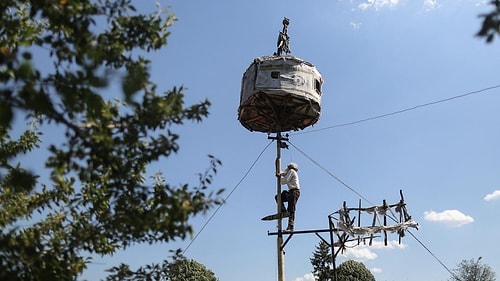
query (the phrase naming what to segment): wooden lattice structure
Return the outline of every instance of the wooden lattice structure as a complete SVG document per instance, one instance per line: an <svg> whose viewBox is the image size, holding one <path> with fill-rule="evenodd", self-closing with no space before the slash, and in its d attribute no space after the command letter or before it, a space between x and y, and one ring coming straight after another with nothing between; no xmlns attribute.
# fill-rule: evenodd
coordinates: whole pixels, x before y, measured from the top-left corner
<svg viewBox="0 0 500 281"><path fill-rule="evenodd" d="M382 205L367 207L361 207L361 199L357 207L347 207L345 200L342 207L328 216L329 224L329 229L306 230L289 232L269 232L268 235L280 235L289 234L282 246L283 249L295 234L303 234L314 233L323 241L331 247L332 253L333 270L334 274L333 280L336 280L336 265L335 260L339 253L343 253L347 247L347 242L357 242L357 245L364 244L371 246L374 239L383 236L385 246L387 246L388 233L397 233L400 243L406 232L409 228L413 228L418 229L418 223L413 220L407 210L402 191L400 191L400 201L394 204L388 204L384 199ZM371 216L371 225L367 226L362 226L362 217L367 215ZM319 233L325 233L326 231L330 234L330 242L323 238Z"/></svg>

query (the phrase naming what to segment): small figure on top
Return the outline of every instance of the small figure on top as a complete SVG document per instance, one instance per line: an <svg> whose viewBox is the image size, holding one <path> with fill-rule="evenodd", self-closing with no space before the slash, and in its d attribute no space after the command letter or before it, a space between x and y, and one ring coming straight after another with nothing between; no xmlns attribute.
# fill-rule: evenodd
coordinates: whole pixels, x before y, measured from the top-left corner
<svg viewBox="0 0 500 281"><path fill-rule="evenodd" d="M281 214L288 212L288 228L284 231L291 232L294 230L294 224L295 218L296 204L300 196L300 186L298 174L299 166L295 163L291 162L284 171L276 174L277 177L280 177L280 182L283 186L285 183L288 187L288 190L283 190L281 194ZM287 208L285 208L284 202L287 202ZM277 201L277 194L274 199Z"/></svg>
<svg viewBox="0 0 500 281"><path fill-rule="evenodd" d="M282 53L286 53L284 54L287 55L290 53L289 43L290 45L290 39L287 33L288 26L290 22L289 18L284 17L283 22L283 27L282 32L281 30L278 37L277 46L277 52L273 55L281 56Z"/></svg>

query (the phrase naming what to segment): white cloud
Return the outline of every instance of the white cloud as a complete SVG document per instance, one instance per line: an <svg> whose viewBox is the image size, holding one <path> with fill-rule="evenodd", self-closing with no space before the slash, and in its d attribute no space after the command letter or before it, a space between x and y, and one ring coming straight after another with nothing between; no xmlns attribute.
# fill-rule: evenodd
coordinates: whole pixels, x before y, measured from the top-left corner
<svg viewBox="0 0 500 281"><path fill-rule="evenodd" d="M370 8L374 8L376 10L383 9L381 8L389 7L391 8L396 6L399 2L399 0L366 0L366 1L358 5L358 8L362 10L366 10Z"/></svg>
<svg viewBox="0 0 500 281"><path fill-rule="evenodd" d="M470 216L466 215L457 210L445 210L445 211L438 213L434 211L426 211L424 214L424 219L428 221L437 222L441 222L446 224L450 226L454 226L458 227L472 222L475 220Z"/></svg>
<svg viewBox="0 0 500 281"><path fill-rule="evenodd" d="M491 1L487 1L483 0L482 1L478 1L475 3L475 7L479 7L481 6L487 5L491 4L489 2Z"/></svg>
<svg viewBox="0 0 500 281"><path fill-rule="evenodd" d="M311 273L307 273L309 274L306 274L302 277L298 277L293 281L314 281L315 279L313 274Z"/></svg>
<svg viewBox="0 0 500 281"><path fill-rule="evenodd" d="M497 200L500 199L500 190L495 190L493 193L487 194L484 198L485 201Z"/></svg>
<svg viewBox="0 0 500 281"><path fill-rule="evenodd" d="M377 249L402 249L406 248L406 245L404 244L398 244L400 243L396 240L388 240L387 246L383 241L373 241L371 246L370 247Z"/></svg>
<svg viewBox="0 0 500 281"><path fill-rule="evenodd" d="M351 21L350 24L354 31L355 30L359 30L362 24L361 22L357 22Z"/></svg>
<svg viewBox="0 0 500 281"><path fill-rule="evenodd" d="M362 3L357 5L357 8L361 10L366 10L371 9L380 10L384 8L392 8L397 6L401 2L398 0L363 0L363 2ZM426 11L431 11L440 8L441 6L438 0L423 0L423 4Z"/></svg>
<svg viewBox="0 0 500 281"><path fill-rule="evenodd" d="M440 7L440 5L437 0L424 0L424 6L426 9L428 11L436 9Z"/></svg>
<svg viewBox="0 0 500 281"><path fill-rule="evenodd" d="M384 271L380 268L375 267L371 269L371 272L374 273L381 273Z"/></svg>
<svg viewBox="0 0 500 281"><path fill-rule="evenodd" d="M353 248L349 248L341 255L348 259L361 260L372 260L377 259L378 255L372 251L369 247L361 245Z"/></svg>
<svg viewBox="0 0 500 281"><path fill-rule="evenodd" d="M372 260L377 258L379 256L372 250L383 249L404 249L407 245L401 244L395 240L390 240L386 246L383 241L372 240L372 246L368 245L368 241L364 244L357 245L357 241L353 241L346 243L346 251L341 255L347 259L364 260Z"/></svg>

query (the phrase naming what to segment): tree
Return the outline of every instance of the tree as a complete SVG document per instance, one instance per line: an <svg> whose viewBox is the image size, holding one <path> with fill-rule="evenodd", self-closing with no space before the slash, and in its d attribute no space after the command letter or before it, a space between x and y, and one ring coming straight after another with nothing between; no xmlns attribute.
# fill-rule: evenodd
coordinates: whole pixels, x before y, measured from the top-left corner
<svg viewBox="0 0 500 281"><path fill-rule="evenodd" d="M354 261L352 260L348 260L339 265L337 269L337 281L375 281L373 274L367 269L363 263Z"/></svg>
<svg viewBox="0 0 500 281"><path fill-rule="evenodd" d="M93 255L110 255L133 244L167 242L177 238L185 239L192 231L189 219L221 202L219 197L221 190L210 192L209 187L220 163L218 159L209 155L209 166L205 172L199 174L198 183L173 185L167 183L161 172L147 179L149 165L179 151L178 136L174 129L188 121L199 122L208 115L209 100L188 106L183 103L184 92L182 86L159 94L155 84L150 80L149 61L143 56L166 45L170 27L176 18L163 9L146 14L138 13L131 0L1 0L0 5L2 24L0 31L0 280L75 280L85 270ZM41 170L34 171L27 170L22 159L29 159L29 154L39 149L42 126L56 126L62 133L45 144L47 157ZM120 81L124 101L106 100L103 95L111 81ZM24 133L16 138L13 129L15 119L26 118L33 121ZM145 267L152 274L160 267ZM40 175L48 175L49 179L42 181Z"/></svg>
<svg viewBox="0 0 500 281"><path fill-rule="evenodd" d="M488 13L482 14L480 16L483 20L481 27L477 34L477 36L485 38L486 42L491 43L494 39L495 35L500 35L500 0L493 0L489 3L494 6L494 10Z"/></svg>
<svg viewBox="0 0 500 281"><path fill-rule="evenodd" d="M463 260L459 263L457 268L453 270L454 274L450 277L449 281L492 281L496 280L495 276L495 272L492 271L491 267L485 264L481 264L480 262L482 258L480 257L476 260L472 259L468 260Z"/></svg>
<svg viewBox="0 0 500 281"><path fill-rule="evenodd" d="M115 267L110 270L113 274L107 277L107 281L140 281L159 280L180 281L217 281L219 280L212 271L208 269L203 265L194 260L188 260L181 254L178 251L173 258L173 262L163 261L162 265L156 264L150 265L139 269L136 271L131 271L128 265L121 264L120 266Z"/></svg>
<svg viewBox="0 0 500 281"><path fill-rule="evenodd" d="M312 272L316 280L321 281L325 281L330 280L333 275L333 263L330 246L325 242L321 240L313 253L313 257L310 260L313 267L313 271Z"/></svg>
<svg viewBox="0 0 500 281"><path fill-rule="evenodd" d="M193 260L189 260L182 256L176 258L174 262L169 267L170 276L169 280L174 281L183 281L187 280L206 281L217 281L218 279L212 271L208 269L203 265Z"/></svg>

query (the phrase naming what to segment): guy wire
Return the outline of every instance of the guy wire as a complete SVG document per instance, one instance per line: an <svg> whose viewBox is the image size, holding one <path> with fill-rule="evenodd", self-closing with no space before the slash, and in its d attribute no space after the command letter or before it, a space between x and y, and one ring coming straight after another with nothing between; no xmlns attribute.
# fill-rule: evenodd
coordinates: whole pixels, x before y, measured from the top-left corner
<svg viewBox="0 0 500 281"><path fill-rule="evenodd" d="M243 181L248 175L258 161L271 144L274 141L270 141L260 153L251 165L243 176L234 187L229 194L225 197L224 202L226 202L229 198L235 191L240 185ZM212 214L207 220L198 232L183 251L182 252L183 255L190 247L203 231L205 228L215 216L224 204L220 204L215 210Z"/></svg>
<svg viewBox="0 0 500 281"><path fill-rule="evenodd" d="M495 88L500 88L500 84L498 85L492 86L458 95L438 100L422 104L416 105L412 107L407 108L380 115L369 117L362 119L345 123L330 126L306 131L299 132L292 134L295 135L306 134L341 127L348 126L369 121L386 117L399 114L406 112L415 110L420 108L429 106L461 98L471 95L476 94L490 90L497 89Z"/></svg>
<svg viewBox="0 0 500 281"><path fill-rule="evenodd" d="M289 141L287 142L298 151L305 157L307 158L321 169L331 176L341 184L353 192L368 203L374 205L373 203L372 203L366 198L358 192L353 188L348 185L335 175L309 156Z"/></svg>
<svg viewBox="0 0 500 281"><path fill-rule="evenodd" d="M372 203L353 188L348 185L339 178L316 161L306 154L292 143L289 140L288 143L298 151L305 157L308 159L321 169L331 176L345 187L352 191L362 199L372 205L376 205ZM407 230L408 233L432 256L437 260L439 264L445 268L450 274L456 278L456 280L460 280L453 271L448 268L429 248L414 235L411 231ZM391 219L397 222L397 221L393 216L395 215L391 213L391 216L387 216ZM377 214L377 219L379 219L378 216Z"/></svg>

